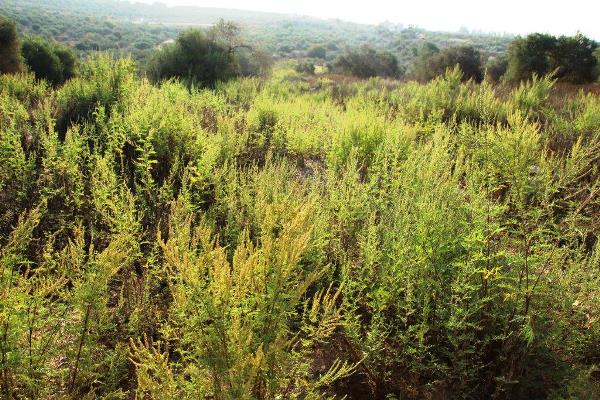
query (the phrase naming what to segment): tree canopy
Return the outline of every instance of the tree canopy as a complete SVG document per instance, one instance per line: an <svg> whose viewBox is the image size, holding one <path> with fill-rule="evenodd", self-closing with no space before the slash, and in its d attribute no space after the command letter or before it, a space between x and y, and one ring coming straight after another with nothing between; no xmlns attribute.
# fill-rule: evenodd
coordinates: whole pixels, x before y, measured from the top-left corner
<svg viewBox="0 0 600 400"><path fill-rule="evenodd" d="M596 67L599 61L594 56L594 51L598 48L598 44L581 34L570 37L565 36L557 37L546 34L535 33L523 38L517 38L510 45L508 51L508 65L507 78L514 81L530 79L534 73L539 76L553 73L559 79L575 83L593 82L597 77Z"/></svg>
<svg viewBox="0 0 600 400"><path fill-rule="evenodd" d="M22 69L22 61L19 50L20 46L15 24L14 22L0 15L0 73L11 73L20 72Z"/></svg>
<svg viewBox="0 0 600 400"><path fill-rule="evenodd" d="M253 75L261 73L270 65L268 57L262 52L254 50L243 42L240 27L234 23L221 20L207 32L197 29L190 29L183 32L178 36L174 43L165 44L155 52L149 64L148 73L152 80L157 81L173 78L178 78L190 85L205 87L212 87L217 81L225 81L240 75Z"/></svg>
<svg viewBox="0 0 600 400"><path fill-rule="evenodd" d="M483 76L481 61L481 53L471 46L450 47L439 51L436 46L428 43L422 48L418 61L413 66L412 77L420 81L428 81L436 77L444 74L446 70L454 67L458 65L463 73L463 80L467 80L472 79L478 82L482 80Z"/></svg>
<svg viewBox="0 0 600 400"><path fill-rule="evenodd" d="M39 79L44 79L55 85L59 85L63 83L74 76L76 72L77 59L73 51L69 48L45 40L41 38L28 37L24 41L22 47L22 55L28 67L35 75Z"/></svg>
<svg viewBox="0 0 600 400"><path fill-rule="evenodd" d="M349 49L342 55L337 58L333 66L335 71L363 78L367 78L377 76L393 78L397 78L401 73L397 59L392 53L385 51L378 51L368 46L362 46L357 49Z"/></svg>

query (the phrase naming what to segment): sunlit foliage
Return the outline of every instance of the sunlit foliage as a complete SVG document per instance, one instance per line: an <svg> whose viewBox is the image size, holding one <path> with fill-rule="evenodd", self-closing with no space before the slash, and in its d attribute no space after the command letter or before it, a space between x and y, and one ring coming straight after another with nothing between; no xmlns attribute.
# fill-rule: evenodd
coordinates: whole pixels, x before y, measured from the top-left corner
<svg viewBox="0 0 600 400"><path fill-rule="evenodd" d="M174 79L155 85L137 76L134 61L98 55L85 61L78 75L58 89L29 75L0 75L0 391L6 399L190 399L453 398L476 399L598 399L600 351L600 169L600 98L583 92L557 93L553 79L539 76L514 88L467 81L457 67L425 84L378 79L344 81L328 75L302 77L291 66L279 65L269 78L242 78L216 83L213 89L193 89Z"/></svg>

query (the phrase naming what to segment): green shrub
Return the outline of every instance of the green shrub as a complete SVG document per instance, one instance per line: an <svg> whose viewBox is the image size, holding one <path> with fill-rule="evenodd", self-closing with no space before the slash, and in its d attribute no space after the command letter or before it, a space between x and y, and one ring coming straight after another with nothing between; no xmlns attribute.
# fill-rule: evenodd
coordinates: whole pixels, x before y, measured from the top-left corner
<svg viewBox="0 0 600 400"><path fill-rule="evenodd" d="M22 45L22 53L26 64L31 72L33 72L38 79L44 79L56 86L61 84L75 76L77 62L75 54L68 48L52 43L46 41L40 38L27 38Z"/></svg>
<svg viewBox="0 0 600 400"><path fill-rule="evenodd" d="M509 47L508 52L509 61L507 75L508 79L516 81L530 79L533 74L540 76L553 73L556 78L575 83L593 82L597 79L596 68L598 61L593 53L599 47L597 43L580 34L570 37L562 36L558 38L550 35L536 33L523 38L516 38Z"/></svg>
<svg viewBox="0 0 600 400"><path fill-rule="evenodd" d="M348 50L337 58L334 64L334 70L338 71L342 73L356 76L362 78L367 78L377 76L396 78L400 75L400 70L397 58L389 52L376 50L367 46L364 46L359 49L353 50Z"/></svg>
<svg viewBox="0 0 600 400"><path fill-rule="evenodd" d="M167 398L262 399L285 398L375 398L556 399L597 397L600 350L598 210L599 204L600 105L597 94L572 93L546 75L513 87L466 81L458 66L425 84L380 79L356 80L324 75L305 82L289 63L278 66L270 77L238 78L193 92L181 82L169 81L155 85L136 75L133 61L99 54L84 62L79 75L58 88L27 74L0 75L0 390L5 398Z"/></svg>
<svg viewBox="0 0 600 400"><path fill-rule="evenodd" d="M431 49L422 51L420 58L413 68L411 76L420 81L428 81L436 77L444 74L446 70L451 69L458 65L463 74L462 77L465 81L471 79L479 83L483 78L480 53L472 47L466 46L461 47L451 47L440 51L436 49Z"/></svg>
<svg viewBox="0 0 600 400"><path fill-rule="evenodd" d="M127 97L130 85L134 77L135 65L130 59L115 60L108 55L98 55L87 60L81 67L79 77L70 81L59 90L57 94L58 109L57 114L57 129L61 137L65 135L68 128L74 123L83 123L90 120L94 112L99 106L104 108L106 112L110 113L112 109L119 106L119 102Z"/></svg>
<svg viewBox="0 0 600 400"><path fill-rule="evenodd" d="M0 16L0 74L21 72L23 69L22 60L19 49L20 49L20 42L17 33L15 23L3 16Z"/></svg>

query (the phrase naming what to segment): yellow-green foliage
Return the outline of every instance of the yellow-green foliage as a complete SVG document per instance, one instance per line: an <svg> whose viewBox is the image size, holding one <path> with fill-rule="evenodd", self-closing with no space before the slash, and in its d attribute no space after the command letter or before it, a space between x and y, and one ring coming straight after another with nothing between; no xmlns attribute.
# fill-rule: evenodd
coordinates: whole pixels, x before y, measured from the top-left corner
<svg viewBox="0 0 600 400"><path fill-rule="evenodd" d="M553 80L542 77L515 88L465 82L457 68L425 85L378 80L338 82L336 77L304 78L283 64L269 78L242 79L219 84L212 90L192 90L173 80L154 85L135 75L133 61L100 55L88 59L79 76L55 90L27 75L0 76L0 397L8 399L200 399L376 398L563 399L600 397L600 306L600 101L597 95L576 93L558 102Z"/></svg>

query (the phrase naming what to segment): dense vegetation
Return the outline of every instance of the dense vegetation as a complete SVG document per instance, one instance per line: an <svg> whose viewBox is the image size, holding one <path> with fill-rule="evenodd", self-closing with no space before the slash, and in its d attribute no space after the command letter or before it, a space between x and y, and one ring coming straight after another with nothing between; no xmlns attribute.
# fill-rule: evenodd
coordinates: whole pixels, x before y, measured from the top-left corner
<svg viewBox="0 0 600 400"><path fill-rule="evenodd" d="M412 77L420 81L426 82L444 74L448 70L458 65L462 72L464 80L472 79L479 83L483 78L481 54L472 47L468 46L454 47L447 48L440 51L434 44L426 44L420 52L420 57L412 69Z"/></svg>
<svg viewBox="0 0 600 400"><path fill-rule="evenodd" d="M0 76L0 389L4 398L85 398L214 399L339 398L595 399L600 397L600 222L600 99L597 95L565 91L548 78L536 78L515 88L466 81L457 67L427 84L375 79L354 82L334 80L326 75L303 76L280 64L269 78L240 78L197 91L171 80L155 85L137 76L134 61L97 54L83 63L76 77L55 88L29 74Z"/></svg>
<svg viewBox="0 0 600 400"><path fill-rule="evenodd" d="M407 68L416 59L418 50L424 41L432 42L441 48L459 45L471 45L486 55L494 56L504 54L512 36L491 34L430 32L416 27L386 24L376 26L329 20L265 13L194 7L167 7L158 3L150 4L111 0L0 0L0 11L17 22L20 33L40 36L74 47L83 55L99 50L128 55L139 61L146 60L157 46L168 40L174 40L179 33L190 26L205 27L214 24L222 18L242 24L250 42L265 48L270 55L280 58L292 58L315 57L310 51L320 47L326 48L326 60L332 62L348 48L359 48L364 45L374 46L378 51L389 51L398 59L401 67Z"/></svg>
<svg viewBox="0 0 600 400"><path fill-rule="evenodd" d="M25 63L31 72L39 79L44 79L52 84L57 85L61 84L75 76L77 64L77 58L71 48L48 42L40 38L27 38L22 45L21 52Z"/></svg>
<svg viewBox="0 0 600 400"><path fill-rule="evenodd" d="M389 25L369 26L259 13L245 15L245 26L203 15L212 26L205 29L153 25L196 18L198 9L116 3L111 0L52 0L47 2L0 0L0 10L17 19L17 24L0 16L0 398L8 399L366 399L600 399L600 105L598 44L582 35L567 37L533 34L508 44L507 38L465 34L464 38ZM285 58L271 70L271 57Z"/></svg>
<svg viewBox="0 0 600 400"><path fill-rule="evenodd" d="M534 73L539 76L552 73L559 79L575 83L594 82L598 77L597 67L598 61L594 53L598 47L597 43L580 34L572 37L562 36L558 38L547 34L532 34L524 38L518 38L511 43L508 50L509 60L507 75L509 79L516 80L528 79Z"/></svg>
<svg viewBox="0 0 600 400"><path fill-rule="evenodd" d="M206 32L196 29L190 29L181 33L175 42L165 45L152 55L147 71L151 79L156 82L172 78L178 78L189 84L201 87L208 86L213 86L218 82L223 82L240 75L249 76L265 74L270 67L270 59L260 51L244 43L241 34L241 29L237 24L221 20Z"/></svg>
<svg viewBox="0 0 600 400"><path fill-rule="evenodd" d="M398 78L401 72L399 67L397 58L389 52L385 51L377 51L368 46L364 46L356 50L348 50L337 58L333 66L333 70L342 73L351 75L362 78L366 78L380 76L378 77Z"/></svg>
<svg viewBox="0 0 600 400"><path fill-rule="evenodd" d="M0 15L0 73L14 73L19 72L23 69L22 60L20 52L20 43L16 27L14 22Z"/></svg>

